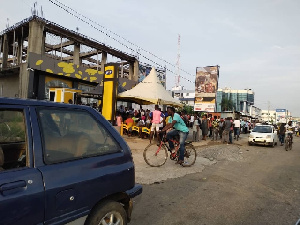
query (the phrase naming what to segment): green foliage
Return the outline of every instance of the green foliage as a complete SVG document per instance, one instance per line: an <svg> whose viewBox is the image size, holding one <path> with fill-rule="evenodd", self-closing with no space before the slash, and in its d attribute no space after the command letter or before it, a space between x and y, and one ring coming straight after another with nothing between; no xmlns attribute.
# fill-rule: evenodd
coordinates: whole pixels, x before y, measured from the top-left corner
<svg viewBox="0 0 300 225"><path fill-rule="evenodd" d="M0 111L0 142L14 142L25 141L25 126L23 120L23 115L21 112L13 111Z"/></svg>
<svg viewBox="0 0 300 225"><path fill-rule="evenodd" d="M0 122L0 142L12 142L25 141L25 132L20 125L20 124L24 124L21 122L14 122L6 123L2 122L1 124Z"/></svg>
<svg viewBox="0 0 300 225"><path fill-rule="evenodd" d="M194 114L194 107L189 105L184 104L184 105L181 111L187 112L185 113L187 114L191 114L189 115Z"/></svg>
<svg viewBox="0 0 300 225"><path fill-rule="evenodd" d="M227 98L222 98L222 100L220 104L221 106L221 111L233 111L234 109L233 105L234 107L233 101Z"/></svg>

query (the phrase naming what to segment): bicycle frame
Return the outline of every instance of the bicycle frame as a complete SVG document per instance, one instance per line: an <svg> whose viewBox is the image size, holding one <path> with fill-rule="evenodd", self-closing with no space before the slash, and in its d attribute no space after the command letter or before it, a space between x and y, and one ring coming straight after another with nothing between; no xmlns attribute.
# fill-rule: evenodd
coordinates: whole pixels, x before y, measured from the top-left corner
<svg viewBox="0 0 300 225"><path fill-rule="evenodd" d="M167 143L167 141L163 141L165 137L163 137L163 139L161 141L155 154L159 154L158 153L160 150L162 146L166 147L168 151L172 152L171 151L171 150L169 146L170 145L165 144ZM177 140L171 139L168 141L172 141L174 143L175 149L174 148L176 155L180 146L179 142Z"/></svg>

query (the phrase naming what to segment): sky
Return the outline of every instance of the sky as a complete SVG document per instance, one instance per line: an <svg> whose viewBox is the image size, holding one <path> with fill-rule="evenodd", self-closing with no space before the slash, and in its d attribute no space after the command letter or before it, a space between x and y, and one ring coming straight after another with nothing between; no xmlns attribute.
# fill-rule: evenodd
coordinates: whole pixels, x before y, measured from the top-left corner
<svg viewBox="0 0 300 225"><path fill-rule="evenodd" d="M254 105L266 111L270 105L270 110L281 109L287 109L294 116L300 117L300 106L298 98L300 90L300 0L188 0L184 1L164 0L139 1L135 0L112 0L108 1L94 0L59 0L60 2L97 23L97 30L53 4L48 0L0 0L0 31L5 30L7 23L7 17L10 26L30 16L34 2L37 2L38 8L42 6L44 18L72 30L79 28L79 32L113 47L137 56L136 50L140 49L140 61L155 66L160 65L174 72L167 72L167 90L175 85L176 64L178 51L178 34L180 34L180 68L185 71L180 71L180 84L186 89L193 90L196 68L215 65L220 65L219 88L229 87L233 89L252 89L255 93ZM116 39L123 44L114 41L111 37Z"/></svg>

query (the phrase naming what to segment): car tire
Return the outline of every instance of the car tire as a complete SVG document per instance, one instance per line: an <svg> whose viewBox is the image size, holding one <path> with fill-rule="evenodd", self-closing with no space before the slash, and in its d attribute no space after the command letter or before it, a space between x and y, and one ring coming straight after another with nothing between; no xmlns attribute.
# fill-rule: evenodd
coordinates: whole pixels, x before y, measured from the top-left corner
<svg viewBox="0 0 300 225"><path fill-rule="evenodd" d="M112 224L112 225L116 224L123 225L127 225L127 217L126 212L122 205L120 203L113 201L106 201L98 205L92 210L90 214L86 220L85 225L89 225L108 224ZM105 220L105 223L101 223L104 222Z"/></svg>
<svg viewBox="0 0 300 225"><path fill-rule="evenodd" d="M250 146L254 145L250 142L248 142L248 145Z"/></svg>

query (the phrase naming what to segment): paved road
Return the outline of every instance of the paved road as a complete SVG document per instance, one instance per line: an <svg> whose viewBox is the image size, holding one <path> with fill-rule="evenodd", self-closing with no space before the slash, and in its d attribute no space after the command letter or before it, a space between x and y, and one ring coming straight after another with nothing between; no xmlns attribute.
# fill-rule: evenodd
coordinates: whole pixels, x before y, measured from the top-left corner
<svg viewBox="0 0 300 225"><path fill-rule="evenodd" d="M274 148L245 145L246 137L242 137L243 145L226 145L204 146L198 145L199 159L206 159L208 163L202 166L201 170L195 170L191 173L181 171L188 171L194 169L181 167L171 163L155 170L144 165L142 161L136 162L137 168L140 172L139 176L143 181L147 181L147 177L160 177L158 180L143 185L144 189L141 200L134 210L131 225L146 224L208 224L276 224L280 225L289 224L294 224L300 217L300 162L299 158L300 150L300 138L295 138L293 150L286 152L281 145ZM167 174L163 178L159 175L167 171L179 171L181 175L176 178ZM134 159L140 154L136 148ZM197 160L199 168L201 163Z"/></svg>

